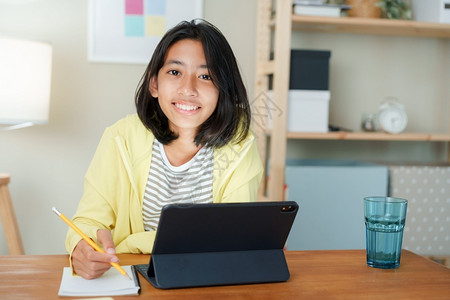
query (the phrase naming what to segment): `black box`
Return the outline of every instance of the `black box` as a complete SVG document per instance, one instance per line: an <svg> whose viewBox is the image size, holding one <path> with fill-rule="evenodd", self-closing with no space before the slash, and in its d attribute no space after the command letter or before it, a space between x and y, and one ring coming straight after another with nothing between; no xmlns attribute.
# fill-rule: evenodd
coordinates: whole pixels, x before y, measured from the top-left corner
<svg viewBox="0 0 450 300"><path fill-rule="evenodd" d="M289 89L292 90L298 89L307 90L329 90L329 60L331 56L331 51L301 50L292 49L291 51ZM273 87L273 75L269 75L268 89L271 90ZM271 59L273 59L273 53L271 53Z"/></svg>
<svg viewBox="0 0 450 300"><path fill-rule="evenodd" d="M291 50L290 75L289 89L318 90L329 90L329 60L331 55L331 51L301 50L295 50Z"/></svg>

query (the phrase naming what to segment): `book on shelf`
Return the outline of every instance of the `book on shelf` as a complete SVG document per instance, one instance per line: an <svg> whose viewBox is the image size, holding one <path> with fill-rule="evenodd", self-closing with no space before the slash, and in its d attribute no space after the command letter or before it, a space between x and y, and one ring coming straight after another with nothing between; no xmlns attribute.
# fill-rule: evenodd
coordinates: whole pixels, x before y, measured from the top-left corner
<svg viewBox="0 0 450 300"><path fill-rule="evenodd" d="M352 7L348 5L326 4L322 4L316 1L294 1L293 8L294 14L301 15L316 16L341 17L341 12L347 10Z"/></svg>
<svg viewBox="0 0 450 300"><path fill-rule="evenodd" d="M132 280L127 278L121 274L115 269L111 268L100 277L95 279L88 280L81 277L72 275L72 269L66 266L63 270L63 274L58 295L63 296L89 297L94 296L108 296L131 295L138 295L140 291L140 286L137 274L134 266L129 265L127 266L122 266Z"/></svg>

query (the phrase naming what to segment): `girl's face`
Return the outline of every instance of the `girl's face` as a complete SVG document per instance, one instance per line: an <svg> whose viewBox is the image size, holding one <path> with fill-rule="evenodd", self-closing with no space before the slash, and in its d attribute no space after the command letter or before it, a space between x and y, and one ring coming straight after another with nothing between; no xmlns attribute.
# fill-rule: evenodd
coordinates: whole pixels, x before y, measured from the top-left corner
<svg viewBox="0 0 450 300"><path fill-rule="evenodd" d="M176 134L180 134L183 129L195 130L196 133L199 128L213 113L217 105L219 94L218 90L213 83L209 72L201 42L189 39L185 39L177 42L170 47L167 53L163 66L159 71L157 77L152 78L150 84L150 92L153 97L158 99L160 107L169 120L170 129Z"/></svg>

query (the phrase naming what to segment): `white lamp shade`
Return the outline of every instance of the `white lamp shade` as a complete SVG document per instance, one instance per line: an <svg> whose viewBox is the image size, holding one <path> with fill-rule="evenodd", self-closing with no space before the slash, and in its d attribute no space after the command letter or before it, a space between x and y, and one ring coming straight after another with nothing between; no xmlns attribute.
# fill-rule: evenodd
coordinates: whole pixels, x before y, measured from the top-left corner
<svg viewBox="0 0 450 300"><path fill-rule="evenodd" d="M37 123L47 123L49 115L52 47L48 44L39 42L0 37L0 124L19 124L28 122Z"/></svg>

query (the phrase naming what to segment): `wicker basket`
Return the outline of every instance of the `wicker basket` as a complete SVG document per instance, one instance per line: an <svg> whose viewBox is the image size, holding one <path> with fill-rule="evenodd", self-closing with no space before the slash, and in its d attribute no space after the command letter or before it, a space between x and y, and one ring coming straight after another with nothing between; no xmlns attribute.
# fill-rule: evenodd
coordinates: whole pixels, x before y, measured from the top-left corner
<svg viewBox="0 0 450 300"><path fill-rule="evenodd" d="M381 16L381 8L375 5L380 0L346 0L346 4L351 5L352 9L348 10L347 13L349 17L375 18L380 18Z"/></svg>

